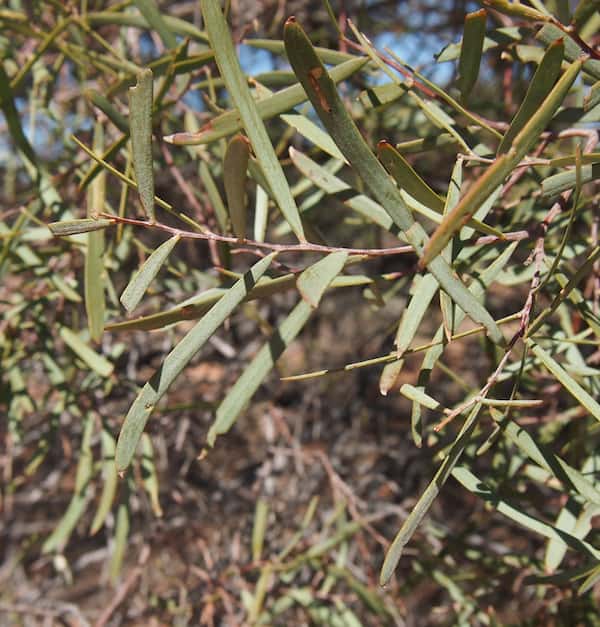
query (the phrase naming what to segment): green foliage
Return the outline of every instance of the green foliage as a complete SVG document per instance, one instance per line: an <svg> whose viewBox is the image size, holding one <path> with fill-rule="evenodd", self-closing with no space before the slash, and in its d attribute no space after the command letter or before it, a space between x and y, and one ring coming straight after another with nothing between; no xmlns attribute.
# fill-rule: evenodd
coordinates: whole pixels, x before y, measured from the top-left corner
<svg viewBox="0 0 600 627"><path fill-rule="evenodd" d="M598 582L600 555L593 520L600 510L598 419L600 318L598 217L600 54L586 39L597 23L597 2L583 0L569 16L567 3L481 1L489 9L467 14L462 42L446 47L436 58L459 72L449 86L441 88L388 51L377 50L356 26L341 52L317 46L296 18L287 19L282 38L247 42L288 60L292 71L250 77L243 72L226 15L217 0L201 0L204 29L161 12L159 2L142 0L93 12L49 2L35 28L18 1L1 10L0 108L15 152L2 162L4 209L0 215L1 343L0 411L7 416L4 438L25 462L13 465L3 499L8 503L22 485L38 480L41 468L75 472L71 495L49 534L35 540L37 552L62 556L76 532L110 534L109 580L116 583L128 557L140 493L149 501L149 517L163 517L161 469L166 453L151 437L178 426L178 411L167 406L170 393L199 362L218 331L232 328L239 341L222 350L246 365L217 399L193 390L193 410L211 412L195 454L209 459L218 453L222 434L251 428L238 422L293 342L310 342L310 328L346 294L354 295L353 307L369 309L368 333L380 336L383 355L351 345L352 362L330 365L329 347L313 344L320 370L283 376L304 390L330 375L380 367L379 391L400 406L415 447L429 450L434 462L411 490L412 503L392 525L366 516L327 458L297 453L301 462L321 460L333 487L333 513L324 514L313 497L290 537L278 536L273 503L257 497L252 531L245 535L249 558L232 583L246 624L274 624L297 611L318 625L397 624L402 614L393 602L428 578L444 589L456 607L456 624L497 621L478 598L491 592L480 573L501 577L523 569L542 595L553 585L574 588L582 598L573 602L583 616L588 609L584 597ZM427 518L450 478L479 521L493 509L496 523L531 539L525 552L514 549L509 536L499 553L482 525L473 545L461 531L460 542L472 564L455 567L452 533ZM93 119L93 135L67 139L67 119L58 113L61 70L77 75L74 109L78 130ZM133 348L157 336L165 337L155 369L127 367ZM366 537L375 543L379 575L356 574L354 546L364 549ZM151 62L129 47L128 28L157 33ZM57 129L60 156L48 158L35 133L50 119ZM203 600L210 612L227 597L231 571L210 579L216 592ZM66 466L56 452L65 422L79 449ZM509 84L482 75L488 56L503 64ZM183 97L199 92L207 106L200 124ZM20 67L19 42L34 47L29 61ZM26 96L31 134L17 102ZM409 542L419 549L402 558ZM329 390L316 388L326 404Z"/></svg>

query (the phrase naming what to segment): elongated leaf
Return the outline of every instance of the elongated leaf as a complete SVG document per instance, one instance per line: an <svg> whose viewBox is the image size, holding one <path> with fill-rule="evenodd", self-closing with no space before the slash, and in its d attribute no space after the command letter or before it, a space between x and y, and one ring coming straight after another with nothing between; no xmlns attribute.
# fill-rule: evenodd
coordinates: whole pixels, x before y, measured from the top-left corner
<svg viewBox="0 0 600 627"><path fill-rule="evenodd" d="M581 473L570 465L557 455L540 447L534 440L530 434L517 424L510 422L503 429L509 439L531 458L537 464L551 473L565 485L585 498L589 502L600 505L600 490Z"/></svg>
<svg viewBox="0 0 600 627"><path fill-rule="evenodd" d="M208 311L212 305L216 302L228 291L221 288L212 288L202 293L199 297L195 297L169 310L131 320L107 325L106 329L112 331L150 330L161 328L180 321L198 319ZM264 277L249 293L243 300L247 301L268 297L294 288L296 284L296 275L289 274L273 279ZM329 287L334 288L343 288L372 285L376 279L362 275L336 277L331 283Z"/></svg>
<svg viewBox="0 0 600 627"><path fill-rule="evenodd" d="M436 230L426 247L421 260L421 264L425 265L438 256L447 243L475 212L484 201L498 186L538 139L556 111L563 101L581 68L583 60L578 60L572 63L545 99L542 105L530 119L516 136L512 144L513 150L497 158L480 180L475 183L455 208L448 215Z"/></svg>
<svg viewBox="0 0 600 627"><path fill-rule="evenodd" d="M47 538L42 547L42 552L47 553L57 549L61 549L67 542L77 523L83 514L89 499L88 490L89 483L93 473L93 460L91 448L91 442L94 428L95 418L94 412L89 412L85 419L79 458L76 474L74 493L67 510L55 528L51 535Z"/></svg>
<svg viewBox="0 0 600 627"><path fill-rule="evenodd" d="M282 114L281 119L294 128L302 135L331 156L337 159L344 160L344 156L328 134L326 133L313 122L304 115L294 114Z"/></svg>
<svg viewBox="0 0 600 627"><path fill-rule="evenodd" d="M228 144L223 163L223 177L228 207L234 234L239 238L245 238L247 217L246 194L247 169L250 152L250 146L248 140L242 135L236 135Z"/></svg>
<svg viewBox="0 0 600 627"><path fill-rule="evenodd" d="M542 196L555 196L568 189L574 188L576 184L577 174L576 170L570 170L550 176L542 181ZM591 181L600 179L600 162L589 165L582 166L580 171L581 177L581 185Z"/></svg>
<svg viewBox="0 0 600 627"><path fill-rule="evenodd" d="M79 358L89 366L91 370L104 377L108 377L113 372L113 364L97 353L87 344L81 338L81 337L66 327L61 327L59 333L66 345L74 351Z"/></svg>
<svg viewBox="0 0 600 627"><path fill-rule="evenodd" d="M257 502L255 510L254 522L252 536L252 558L254 562L258 562L261 558L265 534L267 526L267 521L269 510L268 504L264 499L260 498Z"/></svg>
<svg viewBox="0 0 600 627"><path fill-rule="evenodd" d="M565 542L571 549L600 560L600 552L588 543L554 527L524 512L522 506L513 505L496 494L482 481L466 468L460 467L453 470L453 476L467 489L495 507L501 513L523 527L548 538L556 538Z"/></svg>
<svg viewBox="0 0 600 627"><path fill-rule="evenodd" d="M482 56L485 35L487 16L485 9L480 10L466 15L464 28L463 41L461 48L459 62L459 84L463 102L466 102L477 80Z"/></svg>
<svg viewBox="0 0 600 627"><path fill-rule="evenodd" d="M153 77L152 70L146 69L138 75L136 86L129 89L130 126L133 154L133 161L138 190L143 208L147 218L151 221L155 220L154 205L154 178L152 152L152 114L153 92Z"/></svg>
<svg viewBox="0 0 600 627"><path fill-rule="evenodd" d="M157 403L167 391L169 387L203 345L244 298L268 268L274 256L270 255L259 261L240 279L226 293L171 351L164 360L160 368L144 386L131 406L122 426L117 443L116 456L116 465L119 470L125 469L130 463L146 423Z"/></svg>
<svg viewBox="0 0 600 627"><path fill-rule="evenodd" d="M408 162L392 145L385 141L381 141L378 146L378 154L380 159L388 171L396 181L401 189L403 189L420 202L429 207L439 212L443 211L444 205L444 199L439 196L418 174Z"/></svg>
<svg viewBox="0 0 600 627"><path fill-rule="evenodd" d="M197 133L178 133L164 137L165 141L176 144L184 144L188 145L209 143L240 131L243 125L237 110L231 110L217 116ZM307 95L300 84L295 84L256 102L256 108L261 119L266 120L286 112L307 99ZM355 57L345 61L331 70L331 78L337 83L347 78L362 68L368 60L366 57Z"/></svg>
<svg viewBox="0 0 600 627"><path fill-rule="evenodd" d="M511 146L514 139L528 121L539 108L553 87L560 73L564 54L564 44L562 38L549 46L540 63L530 83L524 99L508 130L498 148L498 155L507 152Z"/></svg>
<svg viewBox="0 0 600 627"><path fill-rule="evenodd" d="M133 13L112 10L110 11L87 12L85 16L87 21L92 25L99 25L112 24L122 26L129 26L139 28L147 28L151 26L143 15L137 15ZM188 37L200 43L204 44L208 42L208 38L206 34L189 21L174 16L166 15L161 17L170 30L174 33L183 37Z"/></svg>
<svg viewBox="0 0 600 627"><path fill-rule="evenodd" d="M430 303L438 289L438 284L433 275L428 274L415 281L410 301L403 313L395 339L397 349L399 359L409 347L421 322L427 313Z"/></svg>
<svg viewBox="0 0 600 627"><path fill-rule="evenodd" d="M207 30L219 69L232 99L239 111L240 117L266 179L277 203L285 218L300 241L306 241L298 210L283 172L267 133L238 61L227 24L218 3L213 0L202 0L201 5Z"/></svg>
<svg viewBox="0 0 600 627"><path fill-rule="evenodd" d="M144 486L150 498L152 509L156 517L161 517L163 514L159 499L159 489L158 476L154 460L154 452L151 437L146 433L142 433L141 440L141 469Z"/></svg>
<svg viewBox="0 0 600 627"><path fill-rule="evenodd" d="M128 312L131 312L139 303L149 286L165 263L169 255L180 239L180 235L175 235L161 244L148 258L133 276L120 297L120 301Z"/></svg>
<svg viewBox="0 0 600 627"><path fill-rule="evenodd" d="M88 232L87 241L87 247L85 255L84 282L85 303L91 340L97 342L101 339L104 327L105 307L104 289L106 276L104 265L104 234L102 229ZM94 179L88 190L87 199L87 217L94 219L104 208L105 196L106 176L104 171ZM103 126L96 122L94 130L94 151L100 154L103 148Z"/></svg>
<svg viewBox="0 0 600 627"><path fill-rule="evenodd" d="M380 376L379 385L380 392L383 396L387 396L388 392L392 389L398 380L404 364L404 360L400 359L401 360L394 361L385 365Z"/></svg>
<svg viewBox="0 0 600 627"><path fill-rule="evenodd" d="M528 339L528 344L532 352L541 362L556 378L561 384L578 402L583 407L596 419L600 421L600 406L596 400L571 377L552 357L538 345Z"/></svg>
<svg viewBox="0 0 600 627"><path fill-rule="evenodd" d="M563 38L565 47L565 56L567 60L574 61L580 58L584 52L577 42L564 31L553 24L545 24L537 34L536 38L545 44L550 45L558 39ZM600 60L592 58L587 58L583 64L584 71L592 76L597 80L600 80Z"/></svg>
<svg viewBox="0 0 600 627"><path fill-rule="evenodd" d="M108 99L105 95L93 89L88 89L85 93L86 98L90 100L93 105L100 109L119 130L123 133L129 135L129 123L126 117L120 113Z"/></svg>
<svg viewBox="0 0 600 627"><path fill-rule="evenodd" d="M116 583L118 579L126 553L130 525L129 518L129 511L126 501L119 504L117 511L114 542L113 545L113 551L109 567L109 576L112 583Z"/></svg>
<svg viewBox="0 0 600 627"><path fill-rule="evenodd" d="M102 476L103 484L102 491L97 509L90 530L90 535L94 535L103 525L111 509L116 491L118 478L115 462L115 451L116 443L111 433L104 428L101 433L102 469Z"/></svg>
<svg viewBox="0 0 600 627"><path fill-rule="evenodd" d="M114 224L112 220L106 219L85 218L85 219L68 220L50 223L48 227L54 236L60 237L69 236L104 229Z"/></svg>
<svg viewBox="0 0 600 627"><path fill-rule="evenodd" d="M388 583L401 557L404 547L410 540L421 521L428 511L439 492L460 458L466 446L477 423L477 418L482 405L477 403L471 411L442 464L403 524L387 552L380 574L380 584L384 585Z"/></svg>
<svg viewBox="0 0 600 627"><path fill-rule="evenodd" d="M213 447L217 437L228 431L274 365L279 357L304 326L317 305L328 286L341 270L346 259L346 253L332 253L304 271L298 279L298 286L304 298L281 324L271 338L260 350L231 389L217 410L215 420L207 434L207 444Z"/></svg>
<svg viewBox="0 0 600 627"><path fill-rule="evenodd" d="M328 73L316 54L309 39L294 19L290 18L286 23L284 34L286 49L290 62L325 127L348 161L370 189L375 197L402 231L419 256L423 255L423 246L427 239L426 233L419 223L415 222L398 189L389 178L386 171L369 148L346 110ZM436 258L431 261L429 269L443 288L470 317L484 326L493 341L500 344L504 342L501 330L481 303L475 300L442 258Z"/></svg>
<svg viewBox="0 0 600 627"><path fill-rule="evenodd" d="M306 269L299 277L297 283L298 290L305 301L314 308L317 308L325 290L331 282L342 270L349 254L343 252L334 252Z"/></svg>
<svg viewBox="0 0 600 627"><path fill-rule="evenodd" d="M158 33L166 49L177 48L177 40L169 25L162 16L154 0L134 0L134 3L149 25L154 30Z"/></svg>

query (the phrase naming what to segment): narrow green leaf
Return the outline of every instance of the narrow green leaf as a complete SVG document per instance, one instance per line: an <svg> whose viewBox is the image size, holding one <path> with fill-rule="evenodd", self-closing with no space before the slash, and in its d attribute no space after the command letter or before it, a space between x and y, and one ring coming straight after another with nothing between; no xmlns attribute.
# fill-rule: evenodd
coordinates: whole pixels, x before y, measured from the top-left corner
<svg viewBox="0 0 600 627"><path fill-rule="evenodd" d="M571 377L551 356L538 345L528 339L528 345L531 351L548 370L575 399L583 407L596 419L600 421L600 406L596 400Z"/></svg>
<svg viewBox="0 0 600 627"><path fill-rule="evenodd" d="M403 156L392 145L386 141L381 141L378 145L378 155L387 170L397 182L400 188L405 190L409 194L423 204L441 213L444 207L444 199L439 196L419 175Z"/></svg>
<svg viewBox="0 0 600 627"><path fill-rule="evenodd" d="M403 524L387 552L380 574L380 584L385 585L389 582L400 559L405 545L409 542L421 521L428 511L458 461L470 439L472 433L477 423L477 418L482 404L476 404L471 411L440 467Z"/></svg>
<svg viewBox="0 0 600 627"><path fill-rule="evenodd" d="M567 463L560 457L538 445L530 434L523 428L513 422L508 422L503 428L505 435L538 465L553 475L568 488L579 494L588 502L600 505L600 490L579 471Z"/></svg>
<svg viewBox="0 0 600 627"><path fill-rule="evenodd" d="M530 83L524 99L508 130L498 148L498 154L503 154L509 150L514 139L533 115L540 107L550 92L559 76L564 55L564 45L563 40L559 39L549 46L540 63Z"/></svg>
<svg viewBox="0 0 600 627"><path fill-rule="evenodd" d="M562 103L579 72L583 62L581 59L572 63L545 99L543 103L516 136L512 144L512 150L496 159L483 176L472 186L459 203L448 215L436 230L426 247L420 263L425 265L438 256L442 250L454 235L466 222L486 199L522 159L534 143L536 142L558 108Z"/></svg>
<svg viewBox="0 0 600 627"><path fill-rule="evenodd" d="M84 278L84 286L85 304L91 340L99 343L104 329L105 307L105 300L104 293L106 274L104 266L104 230L88 231L87 240L87 247L85 253ZM88 189L87 198L87 212L88 218L94 219L104 208L106 185L106 176L104 171L96 177ZM94 151L99 154L103 151L103 128L100 122L96 122L94 130Z"/></svg>
<svg viewBox="0 0 600 627"><path fill-rule="evenodd" d="M577 171L573 169L553 175L543 180L542 185L542 196L556 196L562 192L575 187L577 176ZM581 183L583 184L600 179L600 162L582 166L580 171L581 175Z"/></svg>
<svg viewBox="0 0 600 627"><path fill-rule="evenodd" d="M246 193L247 170L250 153L250 145L247 139L242 135L235 135L228 144L223 163L223 178L229 212L234 234L239 238L244 239L246 235L247 212Z"/></svg>
<svg viewBox="0 0 600 627"><path fill-rule="evenodd" d="M67 346L73 350L80 359L94 371L101 376L107 377L112 373L114 366L106 359L97 353L87 344L81 338L81 337L66 327L60 327L59 334Z"/></svg>
<svg viewBox="0 0 600 627"><path fill-rule="evenodd" d="M83 219L69 220L50 223L49 222L48 227L54 236L61 237L74 235L104 229L114 224L112 220L104 219L87 218Z"/></svg>
<svg viewBox="0 0 600 627"><path fill-rule="evenodd" d="M303 299L311 306L316 309L326 288L331 282L342 270L348 257L347 252L333 252L325 257L302 272L298 279L297 284L298 289Z"/></svg>
<svg viewBox="0 0 600 627"><path fill-rule="evenodd" d="M269 510L268 503L263 498L259 498L256 504L252 536L252 558L253 562L257 562L261 559L265 534L267 526L267 522Z"/></svg>
<svg viewBox="0 0 600 627"><path fill-rule="evenodd" d="M117 510L114 541L112 548L112 554L109 567L109 578L114 585L117 582L127 550L127 541L129 534L129 527L130 527L128 506L126 502L121 502Z"/></svg>
<svg viewBox="0 0 600 627"><path fill-rule="evenodd" d="M231 389L217 410L215 419L207 435L208 446L214 446L216 438L229 430L264 379L274 366L276 361L305 325L325 290L342 268L346 253L332 253L304 271L297 280L304 297L281 324L265 345L260 350Z"/></svg>
<svg viewBox="0 0 600 627"><path fill-rule="evenodd" d="M220 229L225 233L229 232L229 216L226 208L213 177L207 164L204 160L200 162L199 170L200 178L205 188L207 193L219 225Z"/></svg>
<svg viewBox="0 0 600 627"><path fill-rule="evenodd" d="M345 62L350 59L356 58L352 54L323 47L315 47L315 51L317 55L323 63L336 66ZM243 42L249 46L264 49L279 55L283 55L287 54L287 50L284 44L281 40L270 40L257 38L255 39L247 39Z"/></svg>
<svg viewBox="0 0 600 627"><path fill-rule="evenodd" d="M239 114L256 156L277 203L285 218L300 241L306 241L298 210L285 177L246 81L245 76L240 67L227 24L219 5L215 0L202 0L201 5L211 45L215 52L216 61L231 97L239 111Z"/></svg>
<svg viewBox="0 0 600 627"><path fill-rule="evenodd" d="M149 28L150 25L144 16L122 11L108 10L109 11L87 12L85 18L92 25L99 25L112 24L122 26L128 26L136 28ZM174 16L166 15L161 18L173 33L182 37L188 37L200 43L204 44L208 42L208 38L206 34L189 21Z"/></svg>
<svg viewBox="0 0 600 627"><path fill-rule="evenodd" d="M126 117L118 111L105 95L93 89L85 90L85 95L91 102L95 106L102 111L117 128L123 133L129 135L129 123Z"/></svg>
<svg viewBox="0 0 600 627"><path fill-rule="evenodd" d="M295 129L303 136L326 153L335 158L343 161L344 157L330 136L304 115L296 114L281 114L281 119Z"/></svg>
<svg viewBox="0 0 600 627"><path fill-rule="evenodd" d="M550 538L547 544L544 560L545 571L551 573L555 571L562 561L566 553L567 547L566 543L561 538ZM564 532L572 534L577 521L572 509L576 505L573 501L573 499L569 499L569 506L562 508L556 520L555 527Z"/></svg>
<svg viewBox="0 0 600 627"><path fill-rule="evenodd" d="M586 112L590 111L600 103L600 79L591 86L589 93L584 98L583 108Z"/></svg>
<svg viewBox="0 0 600 627"><path fill-rule="evenodd" d="M142 433L141 438L141 462L140 464L144 487L149 496L153 512L158 517L162 517L163 514L159 499L159 489L158 476L154 460L154 452L151 437L146 433Z"/></svg>
<svg viewBox="0 0 600 627"><path fill-rule="evenodd" d="M572 61L579 59L584 52L577 42L560 28L553 24L545 24L537 34L535 38L550 46L557 39L563 38L565 47L565 56L567 60ZM600 80L600 60L589 58L583 62L583 70L597 80Z"/></svg>
<svg viewBox="0 0 600 627"><path fill-rule="evenodd" d="M95 416L93 412L88 412L84 424L78 464L76 474L74 492L66 512L42 546L42 553L48 553L55 550L60 550L67 542L76 525L85 511L89 499L88 492L89 483L93 473L93 460L91 448L91 442L94 428Z"/></svg>
<svg viewBox="0 0 600 627"><path fill-rule="evenodd" d="M156 248L139 269L135 273L131 279L120 297L120 301L127 311L130 312L138 305L150 284L154 279L166 261L171 252L180 239L180 235L175 235L161 244L158 248Z"/></svg>
<svg viewBox="0 0 600 627"><path fill-rule="evenodd" d="M224 295L167 355L159 369L142 389L129 410L121 429L117 443L116 456L116 464L119 471L125 469L130 463L146 423L157 403L167 391L172 383L198 351L248 293L268 268L274 256L273 254L260 260L238 281Z"/></svg>
<svg viewBox="0 0 600 627"><path fill-rule="evenodd" d="M362 137L354 122L347 112L339 95L325 68L317 56L309 39L294 19L290 18L286 23L284 34L286 49L291 65L308 95L323 124L348 161L401 230L418 255L423 255L423 246L427 239L426 233L419 223L415 222L399 191ZM481 303L473 299L466 287L456 276L442 258L431 259L429 269L443 288L464 311L474 320L485 326L489 336L495 343L504 344L504 339L501 330Z"/></svg>
<svg viewBox="0 0 600 627"><path fill-rule="evenodd" d="M404 360L400 359L401 360L394 361L385 365L382 371L379 382L379 388L380 392L383 396L387 396L388 392L393 388L397 381L404 365Z"/></svg>
<svg viewBox="0 0 600 627"><path fill-rule="evenodd" d="M154 178L152 152L152 114L153 92L153 77L152 70L146 69L138 75L136 86L129 89L129 104L130 128L133 152L133 161L138 190L143 208L147 218L151 221L155 220L154 205Z"/></svg>
<svg viewBox="0 0 600 627"><path fill-rule="evenodd" d="M443 408L439 402L424 392L422 388L416 387L410 384L403 384L400 389L400 393L408 399L416 402L429 409L442 412Z"/></svg>
<svg viewBox="0 0 600 627"><path fill-rule="evenodd" d="M596 559L600 559L600 552L588 543L554 527L524 512L521 505L513 505L493 492L485 483L465 467L454 468L453 477L468 490L492 505L499 512L525 528L548 538L556 538L567 543L569 547L580 553L590 556Z"/></svg>
<svg viewBox="0 0 600 627"><path fill-rule="evenodd" d="M574 27L580 29L593 14L600 11L600 0L579 0L571 21Z"/></svg>
<svg viewBox="0 0 600 627"><path fill-rule="evenodd" d="M395 339L395 344L397 349L399 359L409 347L421 322L425 316L432 300L438 289L438 283L433 275L427 274L414 282L414 284L411 290L412 295L409 303L402 315Z"/></svg>
<svg viewBox="0 0 600 627"><path fill-rule="evenodd" d="M268 223L268 207L269 199L267 194L263 188L257 183L256 188L255 213L253 234L255 241L264 242L265 240Z"/></svg>
<svg viewBox="0 0 600 627"><path fill-rule="evenodd" d="M483 52L501 46L507 47L522 40L527 32L525 28L519 27L509 26L507 27L501 27L487 33L483 45ZM449 44L442 49L438 54L434 55L438 63L453 61L461 56L462 40L458 42Z"/></svg>
<svg viewBox="0 0 600 627"><path fill-rule="evenodd" d="M23 130L21 123L21 117L15 104L13 91L11 87L9 78L4 67L4 58L0 62L0 108L3 112L9 132L14 143L24 156L30 163L32 167L36 167L37 160L32 147Z"/></svg>
<svg viewBox="0 0 600 627"><path fill-rule="evenodd" d="M117 488L118 478L115 462L115 451L116 443L111 433L104 428L101 433L102 469L102 476L103 484L102 491L97 509L90 530L90 535L97 533L104 523L111 509Z"/></svg>
<svg viewBox="0 0 600 627"><path fill-rule="evenodd" d="M485 35L487 16L485 8L475 12L469 13L465 16L464 32L459 61L459 85L463 102L466 102L477 80L482 56Z"/></svg>
<svg viewBox="0 0 600 627"><path fill-rule="evenodd" d="M144 18L148 23L150 27L158 33L166 49L172 49L177 47L177 40L169 25L164 19L159 10L154 0L134 0L134 3Z"/></svg>
<svg viewBox="0 0 600 627"><path fill-rule="evenodd" d="M167 142L187 145L211 143L217 140L240 131L243 125L237 110L230 110L215 117L197 133L177 133L164 138ZM267 120L284 113L307 100L306 93L300 84L295 84L256 102L256 108L261 119ZM344 80L362 68L369 59L363 57L353 57L331 70L331 76L335 83Z"/></svg>

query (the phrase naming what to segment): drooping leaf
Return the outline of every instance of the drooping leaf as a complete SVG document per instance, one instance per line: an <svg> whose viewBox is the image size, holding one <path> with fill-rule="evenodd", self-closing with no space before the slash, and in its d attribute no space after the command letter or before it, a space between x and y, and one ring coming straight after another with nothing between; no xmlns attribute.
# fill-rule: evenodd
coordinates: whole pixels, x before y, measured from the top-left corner
<svg viewBox="0 0 600 627"><path fill-rule="evenodd" d="M74 351L77 356L92 370L101 376L107 377L112 373L114 366L105 358L96 352L77 334L65 327L60 327L59 334L69 348Z"/></svg>
<svg viewBox="0 0 600 627"><path fill-rule="evenodd" d="M317 56L309 39L294 19L290 18L286 23L284 34L286 49L290 62L325 127L348 161L401 230L418 255L422 255L427 236L420 224L414 221L398 189L389 178L388 174L367 145L347 111L324 66ZM485 308L471 296L465 286L455 275L450 267L440 258L434 258L429 265L429 270L458 305L473 319L485 326L491 339L502 345L504 339L501 331Z"/></svg>
<svg viewBox="0 0 600 627"><path fill-rule="evenodd" d="M246 195L247 167L250 154L250 146L248 140L242 135L236 135L228 144L223 163L223 179L227 200L228 208L234 234L239 238L244 239L246 235L247 212Z"/></svg>
<svg viewBox="0 0 600 627"><path fill-rule="evenodd" d="M229 430L267 375L274 366L275 362L304 326L328 286L341 270L347 257L346 253L332 253L303 272L298 279L298 286L304 298L279 326L271 338L260 350L228 393L217 410L215 419L207 435L208 446L214 446L216 438Z"/></svg>
<svg viewBox="0 0 600 627"><path fill-rule="evenodd" d="M448 242L475 212L484 201L502 182L507 175L526 154L531 147L539 138L541 134L564 99L580 70L583 60L578 60L572 63L545 99L543 103L516 136L512 143L513 150L498 157L485 173L468 191L459 203L448 215L436 230L426 247L421 260L421 264L425 265L437 257Z"/></svg>
<svg viewBox="0 0 600 627"><path fill-rule="evenodd" d="M152 151L152 115L153 93L153 75L152 70L146 69L138 75L136 86L129 89L129 116L133 155L133 161L140 198L146 216L152 223L155 219L154 206L154 177Z"/></svg>
<svg viewBox="0 0 600 627"><path fill-rule="evenodd" d="M169 255L180 239L180 235L175 235L161 244L158 248L156 248L144 263L135 273L121 295L120 301L127 311L130 312L138 305L149 286L165 263Z"/></svg>
<svg viewBox="0 0 600 627"><path fill-rule="evenodd" d="M120 431L116 451L116 465L119 470L124 470L130 463L146 423L158 402L167 391L170 386L197 352L244 298L268 268L274 256L273 254L260 260L238 281L224 295L167 355L159 369L140 391L128 412Z"/></svg>
<svg viewBox="0 0 600 627"><path fill-rule="evenodd" d="M300 241L305 241L304 232L297 207L258 110L238 61L227 23L218 3L213 0L202 0L201 5L209 37L221 75L224 80L231 97L237 108L244 127L265 177L277 203L285 218Z"/></svg>
<svg viewBox="0 0 600 627"><path fill-rule="evenodd" d="M153 0L134 0L134 3L149 25L154 30L158 33L166 49L177 48L177 40L167 21L162 16L155 1Z"/></svg>
<svg viewBox="0 0 600 627"><path fill-rule="evenodd" d="M387 585L401 557L404 548L412 537L422 519L427 513L436 497L460 458L466 446L477 423L477 418L482 405L479 403L474 406L448 452L444 460L433 478L406 519L387 552L380 574L380 585Z"/></svg>
<svg viewBox="0 0 600 627"><path fill-rule="evenodd" d="M485 34L487 15L486 9L466 14L465 19L463 37L459 61L459 84L463 102L466 102L477 80L482 56Z"/></svg>
<svg viewBox="0 0 600 627"><path fill-rule="evenodd" d="M498 148L498 154L502 154L508 151L514 139L523 127L541 105L553 87L560 73L564 54L564 44L562 38L549 46L533 76L524 99L508 130Z"/></svg>

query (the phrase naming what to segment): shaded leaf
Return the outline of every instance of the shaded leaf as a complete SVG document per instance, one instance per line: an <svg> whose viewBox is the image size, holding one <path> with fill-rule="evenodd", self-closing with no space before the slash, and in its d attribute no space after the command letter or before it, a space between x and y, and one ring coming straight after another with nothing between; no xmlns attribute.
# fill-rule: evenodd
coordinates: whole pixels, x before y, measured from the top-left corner
<svg viewBox="0 0 600 627"><path fill-rule="evenodd" d="M247 169L250 152L250 145L247 139L242 135L235 135L228 144L223 163L223 178L229 212L234 234L243 240L246 236L246 225L247 217L246 194Z"/></svg>
<svg viewBox="0 0 600 627"><path fill-rule="evenodd" d="M480 66L483 49L487 17L487 13L484 8L482 10L466 14L465 19L463 37L459 61L459 83L462 99L466 102L477 80Z"/></svg>

